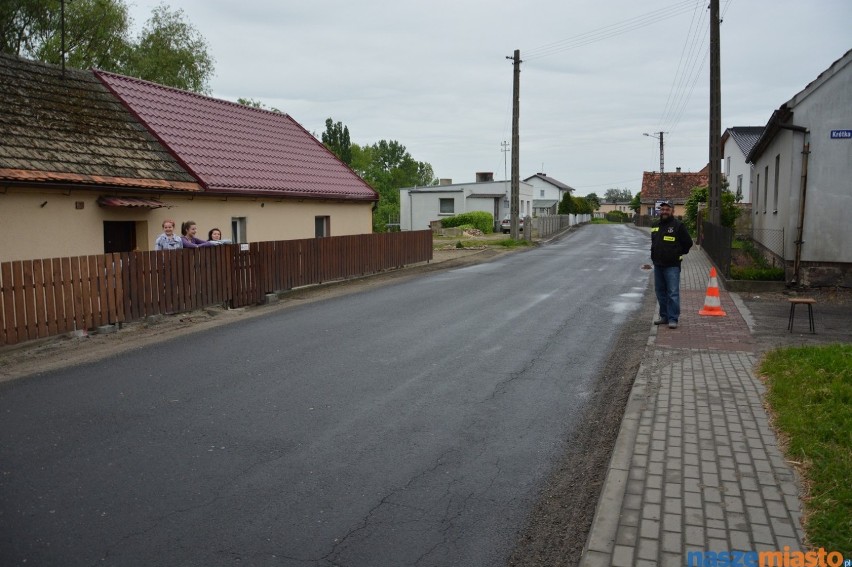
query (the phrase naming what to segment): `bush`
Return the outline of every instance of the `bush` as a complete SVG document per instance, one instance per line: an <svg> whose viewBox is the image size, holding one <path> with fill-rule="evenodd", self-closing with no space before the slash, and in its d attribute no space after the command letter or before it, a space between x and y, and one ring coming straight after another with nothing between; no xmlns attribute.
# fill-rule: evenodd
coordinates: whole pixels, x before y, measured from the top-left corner
<svg viewBox="0 0 852 567"><path fill-rule="evenodd" d="M490 213L479 211L464 213L442 219L442 226L447 228L454 227L459 227L465 225L481 230L484 233L492 233L494 226L494 216Z"/></svg>
<svg viewBox="0 0 852 567"><path fill-rule="evenodd" d="M620 222L618 223L628 222L629 216L625 212L619 211L612 211L605 214L606 221L615 222Z"/></svg>
<svg viewBox="0 0 852 567"><path fill-rule="evenodd" d="M765 267L747 266L743 267L737 266L731 266L730 273L732 279L741 280L770 281L783 281L785 274L784 269L779 267Z"/></svg>

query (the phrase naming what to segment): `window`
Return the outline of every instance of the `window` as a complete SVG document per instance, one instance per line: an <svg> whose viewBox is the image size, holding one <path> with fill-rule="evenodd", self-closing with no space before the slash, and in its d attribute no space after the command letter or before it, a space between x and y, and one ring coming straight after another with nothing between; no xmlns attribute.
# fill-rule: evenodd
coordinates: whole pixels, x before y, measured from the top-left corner
<svg viewBox="0 0 852 567"><path fill-rule="evenodd" d="M743 179L743 175L741 174L737 176L737 186L736 195L741 198L743 197L742 186Z"/></svg>
<svg viewBox="0 0 852 567"><path fill-rule="evenodd" d="M774 189L773 212L775 215L778 211L779 184L780 162L780 154L777 154L775 160L775 166Z"/></svg>
<svg viewBox="0 0 852 567"><path fill-rule="evenodd" d="M725 178L726 178L730 175L731 165L731 158L732 157L728 156L725 161Z"/></svg>
<svg viewBox="0 0 852 567"><path fill-rule="evenodd" d="M318 238L326 237L330 236L330 216L315 216L315 237Z"/></svg>
<svg viewBox="0 0 852 567"><path fill-rule="evenodd" d="M439 200L440 206L439 210L440 214L454 214L454 198L440 198Z"/></svg>
<svg viewBox="0 0 852 567"><path fill-rule="evenodd" d="M545 190L543 189L541 190L540 191L540 196L541 198L545 197Z"/></svg>
<svg viewBox="0 0 852 567"><path fill-rule="evenodd" d="M756 174L755 195L755 202L754 204L755 214L759 214L760 180L760 173Z"/></svg>
<svg viewBox="0 0 852 567"><path fill-rule="evenodd" d="M764 213L768 212L766 209L768 201L768 166L769 165L765 166L764 179L764 193L763 197L764 197L763 201L764 205Z"/></svg>
<svg viewBox="0 0 852 567"><path fill-rule="evenodd" d="M231 221L232 235L232 242L237 243L247 243L246 217L232 217Z"/></svg>

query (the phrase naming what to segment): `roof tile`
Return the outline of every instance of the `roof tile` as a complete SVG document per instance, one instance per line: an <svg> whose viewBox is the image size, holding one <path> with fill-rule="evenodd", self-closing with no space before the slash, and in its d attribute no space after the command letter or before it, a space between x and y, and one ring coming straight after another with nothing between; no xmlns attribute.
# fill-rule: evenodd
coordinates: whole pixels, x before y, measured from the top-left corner
<svg viewBox="0 0 852 567"><path fill-rule="evenodd" d="M207 190L213 192L247 194L271 194L289 196L363 200L377 200L377 193L356 174L288 115L259 109L102 71L95 71L97 75L131 110L202 182Z"/></svg>
<svg viewBox="0 0 852 567"><path fill-rule="evenodd" d="M138 123L135 119L90 72L66 68L64 76L58 67L0 53L0 179L9 179L58 183L92 184L107 178L114 185L139 188L166 187L183 191L200 189L195 179L179 165L160 143Z"/></svg>

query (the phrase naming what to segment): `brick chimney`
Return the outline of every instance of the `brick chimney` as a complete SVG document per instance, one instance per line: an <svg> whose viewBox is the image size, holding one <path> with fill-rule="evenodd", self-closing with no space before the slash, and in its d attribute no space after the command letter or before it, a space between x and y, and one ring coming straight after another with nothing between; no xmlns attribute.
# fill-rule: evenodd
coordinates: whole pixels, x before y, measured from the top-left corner
<svg viewBox="0 0 852 567"><path fill-rule="evenodd" d="M489 182L493 182L493 172L476 172L476 183Z"/></svg>
<svg viewBox="0 0 852 567"><path fill-rule="evenodd" d="M439 185L443 186L446 185L452 185L452 179L450 178L443 178L439 179Z"/></svg>

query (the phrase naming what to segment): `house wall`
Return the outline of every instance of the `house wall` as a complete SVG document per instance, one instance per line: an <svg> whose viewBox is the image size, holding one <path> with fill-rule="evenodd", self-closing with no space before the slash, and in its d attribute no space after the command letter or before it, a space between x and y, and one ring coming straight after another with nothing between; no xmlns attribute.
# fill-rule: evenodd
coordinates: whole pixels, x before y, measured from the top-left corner
<svg viewBox="0 0 852 567"><path fill-rule="evenodd" d="M732 193L736 194L737 189L738 177L742 175L742 203L751 203L751 189L752 175L751 166L746 161L746 157L732 137L727 138L723 151L723 171L729 184L729 188ZM729 163L729 170L725 171L728 167Z"/></svg>
<svg viewBox="0 0 852 567"><path fill-rule="evenodd" d="M357 203L263 199L227 198L196 195L194 199L182 196L157 196L166 204L172 205L171 209L117 208L100 207L95 200L104 192L73 190L68 194L54 190L10 187L5 193L0 193L0 239L4 244L0 253L0 262L15 260L97 254L104 253L104 221L137 221L137 249L152 250L155 239L161 232L162 221L168 218L176 221L178 229L184 220L194 220L198 226L198 237L206 239L208 230L214 227L221 228L224 238L231 238L231 217L246 217L246 237L249 242L309 238L315 237L315 216L330 216L330 236L372 233L372 202ZM83 209L76 209L76 202L83 202Z"/></svg>
<svg viewBox="0 0 852 567"><path fill-rule="evenodd" d="M848 64L809 93L800 93L791 103L793 110L793 124L807 128L810 146L801 257L802 263L833 264L833 271L846 272L845 281L849 281L850 265L842 269L837 265L852 263L852 231L849 216L852 204L852 139L830 139L830 130L847 129L852 122L852 110L848 93L852 91L852 64ZM755 238L761 229L785 229L785 250L788 260L792 260L795 256L801 190L802 156L804 133L781 129L773 141L757 159L755 165L755 180L760 174L760 188L754 187L755 192L760 191L760 201L754 212ZM775 157L780 155L778 212L774 213L773 200ZM764 200L763 187L767 166L769 172L767 194L769 203ZM803 283L814 285L829 283L830 277L808 283L806 275Z"/></svg>
<svg viewBox="0 0 852 567"><path fill-rule="evenodd" d="M533 199L542 200L554 199L560 202L565 192L549 183L538 177L533 177L524 182L532 186L532 191Z"/></svg>
<svg viewBox="0 0 852 567"><path fill-rule="evenodd" d="M469 195L503 193L504 197L498 200L498 214L495 220L499 222L510 210L509 202L510 182L501 181L417 188L413 189L400 189L400 230L420 230L429 228L431 222L446 217L466 212L482 211L494 214L494 197L473 198ZM519 188L520 216L532 215L533 190L531 185L521 181ZM440 202L442 198L454 198L454 212L450 214L440 213Z"/></svg>

